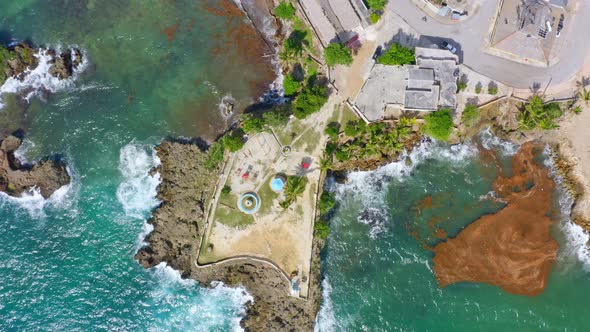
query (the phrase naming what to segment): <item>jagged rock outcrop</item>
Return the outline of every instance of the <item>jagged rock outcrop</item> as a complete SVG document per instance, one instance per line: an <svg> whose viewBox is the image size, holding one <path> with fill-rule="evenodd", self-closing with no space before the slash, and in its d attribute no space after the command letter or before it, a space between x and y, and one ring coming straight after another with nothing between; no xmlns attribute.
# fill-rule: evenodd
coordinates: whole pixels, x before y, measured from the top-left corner
<svg viewBox="0 0 590 332"><path fill-rule="evenodd" d="M72 76L75 70L82 64L83 58L82 52L77 48L70 49L58 54L54 49L36 49L23 42L21 42L7 48L0 46L0 85L4 83L6 79L12 77L21 80L25 78L27 71L34 70L39 64L40 58L35 55L41 51L48 55L50 59L46 61L50 63L49 73L53 76L60 79L66 79Z"/></svg>
<svg viewBox="0 0 590 332"><path fill-rule="evenodd" d="M58 189L70 183L70 177L66 169L66 165L58 160L47 158L39 161L33 165L22 165L18 159L14 157L14 151L20 147L22 140L15 135L10 135L2 140L0 146L0 190L12 196L19 196L24 192L36 187L40 192L43 197L47 198Z"/></svg>
<svg viewBox="0 0 590 332"><path fill-rule="evenodd" d="M214 281L220 281L229 286L244 286L254 298L254 302L247 305L247 315L240 324L248 331L312 331L316 314L319 309L320 299L319 253L322 245L314 241L314 259L315 265L310 301L289 296L290 285L280 272L273 267L257 261L242 259L199 268L195 263L201 236L205 229L205 217L204 212L212 193L218 174L208 170L204 165L207 154L201 150L196 142L184 142L165 140L155 149L161 162L157 169L161 177L161 183L158 188L158 198L162 203L153 213L153 217L147 222L153 225L154 229L146 238L148 245L139 250L135 257L144 268L154 267L162 262L179 271L184 278L191 278L207 285Z"/></svg>

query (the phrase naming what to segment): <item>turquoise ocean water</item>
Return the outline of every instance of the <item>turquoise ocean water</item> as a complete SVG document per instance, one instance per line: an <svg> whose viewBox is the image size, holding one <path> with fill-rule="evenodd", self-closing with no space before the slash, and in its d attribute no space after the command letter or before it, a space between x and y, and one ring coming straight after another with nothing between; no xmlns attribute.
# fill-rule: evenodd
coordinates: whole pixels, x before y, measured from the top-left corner
<svg viewBox="0 0 590 332"><path fill-rule="evenodd" d="M73 177L73 183L46 200L35 194L16 199L0 194L0 331L40 330L67 331L117 330L122 331L228 331L236 329L249 295L242 290L224 287L202 288L163 265L146 272L132 258L148 230L144 223L157 202L154 198L159 177L147 173L158 161L151 148L164 137L176 135L213 137L230 122L217 108L223 96L235 99L239 108L245 106L273 80L272 72L263 67L258 56L244 50L244 45L252 46L252 38L239 38L243 22L231 9L230 2L218 1L93 0L61 1L22 0L0 2L0 39L5 43L15 38L55 47L79 46L90 60L74 82L57 86L44 82L56 93L32 96L29 104L11 95L2 95L1 125L23 127L28 134L19 157L31 161L55 153L63 155ZM340 207L333 218L333 230L323 257L325 299L317 322L319 331L472 331L539 330L586 331L590 326L585 316L590 284L587 253L582 244L589 239L563 217L554 230L562 248L545 293L533 298L509 295L489 285L461 284L438 290L432 271L431 255L408 232L407 225L422 225L435 215L454 219L447 230L451 235L479 215L499 209L487 200L495 173L480 161L473 144L453 147L426 145L411 155L415 165L393 164L374 172L352 174L350 183L336 186ZM419 216L416 203L431 194L440 194L442 204ZM509 157L515 148L486 136L486 142ZM555 211L563 210L569 198L556 194Z"/></svg>
<svg viewBox="0 0 590 332"><path fill-rule="evenodd" d="M432 253L424 248L408 231L408 226L430 245L436 244L439 239L428 237L427 224L434 216L438 218L449 236L455 236L461 228L482 215L496 211L502 207L491 203L491 186L496 174L495 166L482 162L475 144L466 144L451 147L427 144L411 154L414 165L407 167L404 162L391 164L373 172L353 173L348 184L333 186L338 195L339 207L332 221L332 231L323 257L324 275L323 289L324 299L319 316L317 330L325 331L589 331L590 325L587 315L587 299L590 292L590 255L585 245L589 237L566 219L570 199L562 192L555 192L554 212L557 219L553 232L561 247L546 290L537 297L515 296L487 284L461 283L439 289L433 274ZM505 167L517 148L484 132L482 136L485 145L498 151ZM428 196L433 197L432 207L423 208L420 203Z"/></svg>
<svg viewBox="0 0 590 332"><path fill-rule="evenodd" d="M0 195L0 331L19 330L89 331L93 330L152 331L184 330L223 331L234 330L243 312L243 303L250 298L242 289L232 289L219 285L212 289L201 288L193 282L181 280L176 272L162 265L147 272L132 259L146 232L144 222L158 202L154 199L158 176L148 177L148 170L158 162L151 148L166 136L216 136L231 120L222 116L218 106L223 97L231 96L239 108L250 104L274 79L273 69L252 54L244 54L241 37L254 48L253 37L243 30L245 22L242 16L236 16L232 2L210 1L150 1L146 0L86 1L0 1L0 39L4 41L28 39L35 44L59 48L80 47L88 58L85 70L72 82L61 84L40 79L35 82L57 92L50 94L38 93L27 103L10 95L1 96L4 107L0 112L3 127L24 128L27 135L19 156L31 162L51 153L63 155L74 181L47 200L33 194L17 199ZM19 116L18 107L25 110L25 116ZM225 6L233 11L218 10ZM25 88L20 95L31 92Z"/></svg>

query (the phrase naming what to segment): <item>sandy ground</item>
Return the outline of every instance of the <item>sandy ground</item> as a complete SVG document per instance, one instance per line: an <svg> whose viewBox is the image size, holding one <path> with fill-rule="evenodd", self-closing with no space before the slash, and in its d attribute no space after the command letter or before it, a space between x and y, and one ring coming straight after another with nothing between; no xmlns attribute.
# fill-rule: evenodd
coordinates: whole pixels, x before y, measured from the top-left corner
<svg viewBox="0 0 590 332"><path fill-rule="evenodd" d="M554 134L554 139L559 145L559 154L573 166L573 174L576 177L583 192L582 198L578 200L573 212L573 216L578 216L586 220L590 220L590 106L586 105L581 114L569 114L565 120L560 123L560 127Z"/></svg>
<svg viewBox="0 0 590 332"><path fill-rule="evenodd" d="M327 137L323 134L323 130L335 111L338 98L333 96L321 111L304 120L292 120L288 126L275 132L278 136L268 133L262 133L251 137L242 150L235 154L232 166L228 171L226 183L232 186L232 202L242 194L248 192L258 192L263 206L253 215L254 223L231 227L232 221L221 220L228 217L217 212L208 217L212 222L199 259L202 264L236 256L246 255L269 259L279 266L287 275L298 273L300 280L309 278L313 235L313 226L320 174L319 164ZM277 195L271 194L267 188L269 179L279 172L288 175L305 175L309 181L305 191L288 209L283 209L278 203L283 200L282 194ZM281 144L276 138L286 140L292 132L298 135L287 140L293 151L286 155L281 154ZM300 282L300 296L307 297L308 282ZM311 164L308 170L303 170L300 166L305 157ZM240 175L251 168L251 176L244 180ZM213 244L213 250L209 253L206 248L209 244Z"/></svg>

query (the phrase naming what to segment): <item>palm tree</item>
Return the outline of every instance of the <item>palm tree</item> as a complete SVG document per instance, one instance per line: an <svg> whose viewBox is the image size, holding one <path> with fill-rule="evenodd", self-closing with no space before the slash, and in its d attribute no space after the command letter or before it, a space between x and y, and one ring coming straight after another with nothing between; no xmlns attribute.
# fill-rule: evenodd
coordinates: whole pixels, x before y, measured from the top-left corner
<svg viewBox="0 0 590 332"><path fill-rule="evenodd" d="M326 158L321 158L320 161L320 170L323 172L325 172L331 169L332 165L332 163L330 159Z"/></svg>

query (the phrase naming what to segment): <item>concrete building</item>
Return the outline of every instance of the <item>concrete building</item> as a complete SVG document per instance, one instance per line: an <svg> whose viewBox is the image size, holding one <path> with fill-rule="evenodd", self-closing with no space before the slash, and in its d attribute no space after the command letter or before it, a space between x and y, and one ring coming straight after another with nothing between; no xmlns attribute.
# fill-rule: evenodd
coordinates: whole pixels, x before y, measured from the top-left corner
<svg viewBox="0 0 590 332"><path fill-rule="evenodd" d="M345 42L349 37L351 32L358 32L369 24L368 18L369 12L362 0L298 0L310 22L313 26L323 44L326 45L333 41L340 41Z"/></svg>
<svg viewBox="0 0 590 332"><path fill-rule="evenodd" d="M458 75L458 57L446 50L426 48L416 48L416 65L394 66L375 64L368 78L365 82L355 101L355 106L369 122L378 121L385 118L387 109L394 109L400 111L434 111L440 108L456 108L457 81Z"/></svg>
<svg viewBox="0 0 590 332"><path fill-rule="evenodd" d="M565 25L568 1L564 0L504 0L498 12L497 17L490 40L490 50L495 52L495 55L522 62L545 66L549 66L558 53L559 39Z"/></svg>

